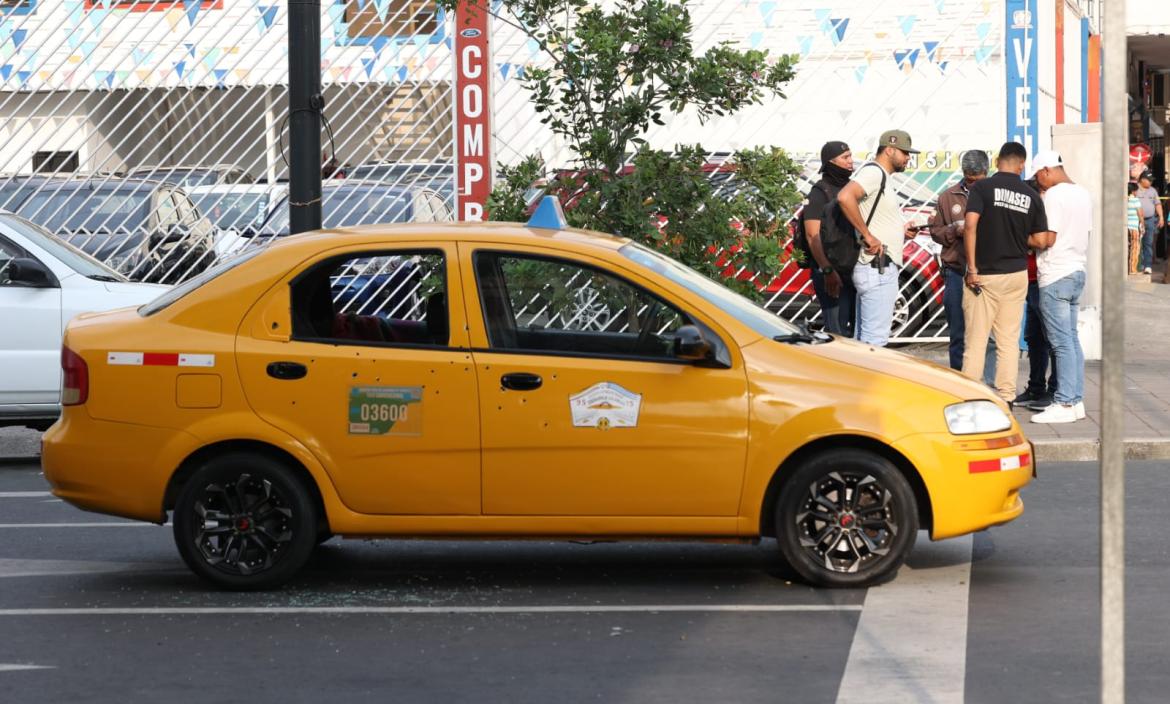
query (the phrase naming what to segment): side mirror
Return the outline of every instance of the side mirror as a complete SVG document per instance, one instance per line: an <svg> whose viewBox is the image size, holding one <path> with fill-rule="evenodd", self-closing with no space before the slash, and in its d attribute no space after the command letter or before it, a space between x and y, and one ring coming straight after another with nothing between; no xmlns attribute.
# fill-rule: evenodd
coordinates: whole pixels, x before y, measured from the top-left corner
<svg viewBox="0 0 1170 704"><path fill-rule="evenodd" d="M36 259L24 257L18 257L11 260L8 265L8 275L10 282L33 288L51 288L57 285L55 277L45 265Z"/></svg>
<svg viewBox="0 0 1170 704"><path fill-rule="evenodd" d="M713 358L714 352L712 345L704 338L700 329L693 325L684 325L677 330L674 336L674 356L678 359L692 361L706 361Z"/></svg>

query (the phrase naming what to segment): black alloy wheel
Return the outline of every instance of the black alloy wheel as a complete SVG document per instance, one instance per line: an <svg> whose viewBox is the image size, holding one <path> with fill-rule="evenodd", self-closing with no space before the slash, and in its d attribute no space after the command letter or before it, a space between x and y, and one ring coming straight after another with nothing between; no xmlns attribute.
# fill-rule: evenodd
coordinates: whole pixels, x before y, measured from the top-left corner
<svg viewBox="0 0 1170 704"><path fill-rule="evenodd" d="M777 537L783 555L799 574L813 584L831 587L867 587L892 578L913 548L918 528L918 510L912 489L903 474L885 458L863 450L841 449L818 454L801 465L786 482L776 509Z"/></svg>
<svg viewBox="0 0 1170 704"><path fill-rule="evenodd" d="M319 526L315 503L302 482L280 463L266 456L247 453L233 453L212 459L192 475L183 486L175 506L173 520L176 545L185 562L197 575L223 588L239 590L268 589L284 583L304 565L318 541Z"/></svg>

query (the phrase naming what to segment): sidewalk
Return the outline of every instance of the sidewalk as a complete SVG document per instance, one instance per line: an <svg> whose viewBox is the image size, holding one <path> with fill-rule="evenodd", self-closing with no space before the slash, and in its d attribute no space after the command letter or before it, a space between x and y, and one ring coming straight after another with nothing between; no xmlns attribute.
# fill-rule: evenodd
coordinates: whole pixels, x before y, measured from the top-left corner
<svg viewBox="0 0 1170 704"><path fill-rule="evenodd" d="M1148 277L1133 277L1127 282L1125 331L1124 430L1127 457L1131 459L1170 459L1170 285L1162 284L1163 275L1155 272L1153 284ZM1100 391L1101 361L1086 363L1085 386L1086 419L1070 424L1045 425L1029 422L1034 412L1019 408L1015 414L1027 436L1036 443L1038 459L1042 461L1096 460L1100 433L1101 411ZM946 365L945 344L910 347L903 351ZM1024 355L1021 359L1018 388L1023 389L1027 381L1028 361Z"/></svg>

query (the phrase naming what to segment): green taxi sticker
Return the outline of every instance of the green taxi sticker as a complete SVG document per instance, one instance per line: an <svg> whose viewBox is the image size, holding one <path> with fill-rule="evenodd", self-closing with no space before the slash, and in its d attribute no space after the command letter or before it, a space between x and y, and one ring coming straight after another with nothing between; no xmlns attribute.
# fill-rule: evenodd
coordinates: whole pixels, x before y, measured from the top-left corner
<svg viewBox="0 0 1170 704"><path fill-rule="evenodd" d="M380 387L362 386L351 387L348 406L348 433L359 435L388 435L411 436L422 435L422 387Z"/></svg>

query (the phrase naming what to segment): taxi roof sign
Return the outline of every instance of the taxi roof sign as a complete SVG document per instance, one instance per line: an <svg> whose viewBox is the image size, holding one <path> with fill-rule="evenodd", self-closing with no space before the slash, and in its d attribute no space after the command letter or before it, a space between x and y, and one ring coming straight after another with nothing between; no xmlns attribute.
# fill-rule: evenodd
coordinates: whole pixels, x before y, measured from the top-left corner
<svg viewBox="0 0 1170 704"><path fill-rule="evenodd" d="M542 199L539 205L532 215L527 223L527 227L559 230L568 228L568 224L559 200L556 196L546 195Z"/></svg>

